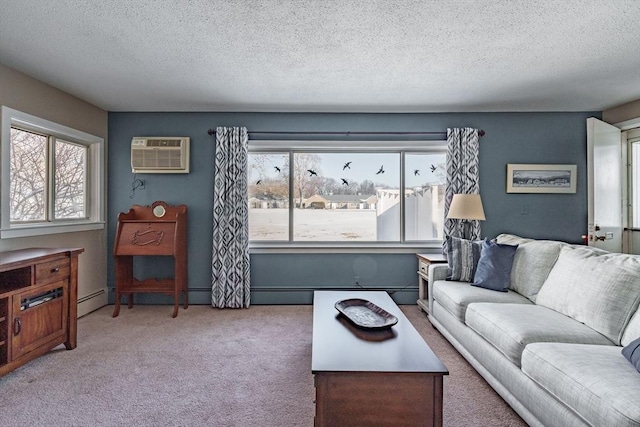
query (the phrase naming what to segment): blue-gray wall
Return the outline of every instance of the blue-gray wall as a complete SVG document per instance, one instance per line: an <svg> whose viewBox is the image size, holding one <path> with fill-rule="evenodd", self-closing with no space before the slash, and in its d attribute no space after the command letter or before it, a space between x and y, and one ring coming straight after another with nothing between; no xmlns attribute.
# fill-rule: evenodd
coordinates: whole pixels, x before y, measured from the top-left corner
<svg viewBox="0 0 640 427"><path fill-rule="evenodd" d="M601 117L601 112L581 113L449 113L427 114L326 114L304 113L109 113L108 186L108 238L109 254L113 254L113 243L118 213L128 210L132 204L148 205L157 200L188 205L188 244L190 301L195 304L208 304L210 300L210 272L214 141L207 131L218 126L245 126L251 131L444 131L449 127L472 127L482 129L487 133L480 141L480 186L487 220L482 224L484 236L493 237L504 232L530 237L562 240L578 244L587 227L586 166L586 118ZM353 276L359 276L361 287L390 290L399 303L414 303L417 296L417 262L414 254L255 254L251 255L252 304L311 303L312 288L353 288ZM191 140L191 172L187 174L140 174L136 176L145 181L145 188L136 190L134 198L130 198L133 177L130 167L130 144L133 136L189 136ZM559 163L578 164L577 194L506 194L506 163ZM172 269L166 258L144 259L137 257L135 270L138 278L172 276ZM169 303L171 298L158 295L140 295L135 298L139 302ZM110 292L114 287L114 264L111 256L108 265Z"/></svg>

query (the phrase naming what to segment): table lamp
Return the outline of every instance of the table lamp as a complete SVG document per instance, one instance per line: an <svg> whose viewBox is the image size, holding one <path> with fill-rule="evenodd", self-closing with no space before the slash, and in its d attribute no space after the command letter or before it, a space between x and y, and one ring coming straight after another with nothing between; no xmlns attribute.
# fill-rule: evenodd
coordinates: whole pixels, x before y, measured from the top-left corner
<svg viewBox="0 0 640 427"><path fill-rule="evenodd" d="M447 216L447 219L458 219L463 220L463 238L468 239L470 238L469 220L486 220L481 199L480 194L454 194L449 209Z"/></svg>

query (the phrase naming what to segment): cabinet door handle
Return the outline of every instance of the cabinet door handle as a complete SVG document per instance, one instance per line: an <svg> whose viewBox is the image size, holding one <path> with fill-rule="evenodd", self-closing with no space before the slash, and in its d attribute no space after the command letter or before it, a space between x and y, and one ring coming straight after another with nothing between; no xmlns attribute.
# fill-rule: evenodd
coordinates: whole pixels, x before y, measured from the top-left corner
<svg viewBox="0 0 640 427"><path fill-rule="evenodd" d="M20 334L22 326L22 323L20 318L15 318L14 321L14 335L16 336Z"/></svg>
<svg viewBox="0 0 640 427"><path fill-rule="evenodd" d="M52 273L56 273L60 271L61 270L57 267L53 268L49 271Z"/></svg>

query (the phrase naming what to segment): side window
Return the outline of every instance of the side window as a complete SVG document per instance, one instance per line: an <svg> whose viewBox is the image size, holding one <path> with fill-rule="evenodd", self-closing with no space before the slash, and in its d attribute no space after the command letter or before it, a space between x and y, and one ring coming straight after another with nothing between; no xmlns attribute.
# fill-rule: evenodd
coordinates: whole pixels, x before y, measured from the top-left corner
<svg viewBox="0 0 640 427"><path fill-rule="evenodd" d="M104 178L103 174L104 152L104 142L101 138L2 106L2 153L0 167L2 175L0 196L2 200L0 237L5 238L78 231L103 228Z"/></svg>
<svg viewBox="0 0 640 427"><path fill-rule="evenodd" d="M11 131L10 162L10 219L12 223L35 222L49 222L58 220L86 218L86 163L88 146L62 140L50 135L46 135L12 126Z"/></svg>

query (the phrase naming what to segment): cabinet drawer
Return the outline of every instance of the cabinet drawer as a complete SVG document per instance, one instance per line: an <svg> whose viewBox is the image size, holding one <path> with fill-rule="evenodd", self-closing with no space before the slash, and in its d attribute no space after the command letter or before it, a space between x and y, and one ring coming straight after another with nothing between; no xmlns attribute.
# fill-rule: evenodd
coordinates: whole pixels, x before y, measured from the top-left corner
<svg viewBox="0 0 640 427"><path fill-rule="evenodd" d="M38 264L34 267L36 271L35 276L35 281L36 285L40 285L54 282L64 280L69 277L70 271L70 262L68 258L62 258L56 260L44 263Z"/></svg>
<svg viewBox="0 0 640 427"><path fill-rule="evenodd" d="M428 278L429 263L428 263L421 260L419 262L419 272L426 278Z"/></svg>

